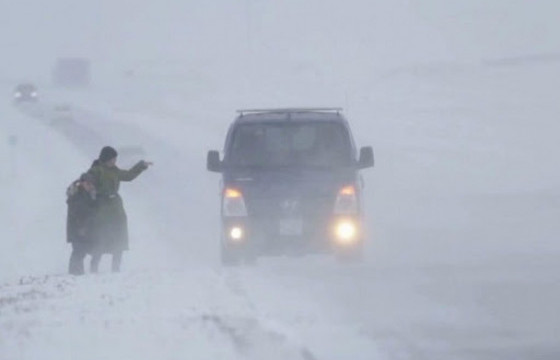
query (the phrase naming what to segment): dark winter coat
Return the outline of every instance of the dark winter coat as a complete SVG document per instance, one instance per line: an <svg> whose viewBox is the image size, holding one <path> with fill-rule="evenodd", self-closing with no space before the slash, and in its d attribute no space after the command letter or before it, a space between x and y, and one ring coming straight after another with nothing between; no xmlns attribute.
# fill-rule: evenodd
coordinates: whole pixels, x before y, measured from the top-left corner
<svg viewBox="0 0 560 360"><path fill-rule="evenodd" d="M67 242L77 244L77 243L90 246L93 242L93 235L92 228L93 218L95 214L95 195L89 193L80 185L79 180L68 187L67 196L67 237Z"/></svg>
<svg viewBox="0 0 560 360"><path fill-rule="evenodd" d="M93 221L95 245L95 250L99 253L110 253L128 250L129 246L127 218L121 197L118 193L121 181L132 181L147 168L144 162L141 161L134 166L129 170L122 170L115 166L111 167L96 161L88 172L93 177L95 187L97 191L97 205Z"/></svg>

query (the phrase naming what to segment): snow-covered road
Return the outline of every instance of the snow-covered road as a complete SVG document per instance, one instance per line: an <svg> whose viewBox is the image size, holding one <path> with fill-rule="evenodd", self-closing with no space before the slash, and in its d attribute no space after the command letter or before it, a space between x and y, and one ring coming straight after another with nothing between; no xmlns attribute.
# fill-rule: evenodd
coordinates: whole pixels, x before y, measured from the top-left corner
<svg viewBox="0 0 560 360"><path fill-rule="evenodd" d="M251 276L243 270L227 271L192 268L178 271L152 272L134 272L117 275L87 276L83 278L60 276L24 277L16 284L1 286L0 314L1 348L7 359L33 359L45 354L55 354L58 359L120 359L134 357L138 359L182 359L186 357L199 359L336 359L350 355L357 359L372 359L379 358L375 340L344 323L337 323L328 309L321 309L322 305L309 299L310 293L302 293L298 284L276 283L276 279Z"/></svg>
<svg viewBox="0 0 560 360"><path fill-rule="evenodd" d="M63 275L22 277L18 282L0 285L0 346L2 359L37 359L45 354L58 359L155 359L287 359L492 359L553 359L558 352L557 334L560 329L552 316L560 294L554 286L560 279L552 270L557 266L552 259L524 260L525 270L519 273L519 264L466 267L427 267L411 269L337 265L322 258L303 263L294 261L270 261L257 268L217 269L196 267L161 271L132 271L117 275L103 274L79 278Z"/></svg>

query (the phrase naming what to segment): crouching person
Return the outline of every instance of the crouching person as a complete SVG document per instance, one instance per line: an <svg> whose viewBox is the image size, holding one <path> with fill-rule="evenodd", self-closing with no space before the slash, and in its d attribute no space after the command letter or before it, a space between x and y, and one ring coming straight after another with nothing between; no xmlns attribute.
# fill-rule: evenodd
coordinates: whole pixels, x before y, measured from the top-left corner
<svg viewBox="0 0 560 360"><path fill-rule="evenodd" d="M95 213L96 192L93 183L93 177L87 174L83 174L80 179L72 183L67 190L67 203L68 207L67 216L67 242L72 243L72 251L69 263L69 273L73 275L84 275L84 259L87 254L90 253L93 246L93 217Z"/></svg>
<svg viewBox="0 0 560 360"><path fill-rule="evenodd" d="M132 181L152 164L143 160L139 162L129 170L123 170L117 167L116 163L118 154L114 148L107 146L101 150L100 155L88 172L93 178L97 193L98 203L94 218L94 248L92 252L91 271L96 273L102 254L112 254L112 272L120 272L122 253L129 248L127 217L124 208L122 199L119 194L120 182Z"/></svg>

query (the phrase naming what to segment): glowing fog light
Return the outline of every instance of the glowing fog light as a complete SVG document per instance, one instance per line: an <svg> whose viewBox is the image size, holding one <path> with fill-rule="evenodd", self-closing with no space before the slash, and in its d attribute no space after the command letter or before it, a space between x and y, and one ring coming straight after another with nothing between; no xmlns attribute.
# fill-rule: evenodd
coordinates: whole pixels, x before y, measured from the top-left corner
<svg viewBox="0 0 560 360"><path fill-rule="evenodd" d="M234 241L239 241L243 239L244 233L242 228L237 226L232 228L231 227L229 234L230 238Z"/></svg>
<svg viewBox="0 0 560 360"><path fill-rule="evenodd" d="M350 243L355 240L357 236L358 230L356 226L353 222L349 221L342 221L336 225L335 232L336 237L339 243Z"/></svg>

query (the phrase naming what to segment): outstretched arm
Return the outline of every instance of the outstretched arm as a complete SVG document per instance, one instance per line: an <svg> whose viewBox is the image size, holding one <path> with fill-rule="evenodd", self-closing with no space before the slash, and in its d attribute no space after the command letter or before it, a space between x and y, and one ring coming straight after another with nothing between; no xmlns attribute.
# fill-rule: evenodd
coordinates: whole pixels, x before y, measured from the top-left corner
<svg viewBox="0 0 560 360"><path fill-rule="evenodd" d="M121 181L125 181L125 182L134 180L137 176L139 176L142 172L148 168L149 164L144 161L140 161L131 168L132 169L127 170L123 170L119 169L119 180Z"/></svg>

